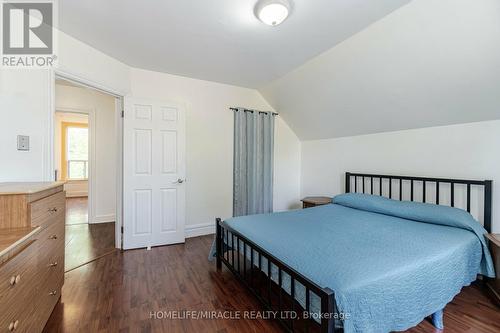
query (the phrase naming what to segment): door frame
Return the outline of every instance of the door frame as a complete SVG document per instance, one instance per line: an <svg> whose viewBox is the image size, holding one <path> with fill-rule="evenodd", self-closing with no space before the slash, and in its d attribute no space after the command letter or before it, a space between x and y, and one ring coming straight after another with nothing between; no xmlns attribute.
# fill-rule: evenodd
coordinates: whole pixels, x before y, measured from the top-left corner
<svg viewBox="0 0 500 333"><path fill-rule="evenodd" d="M123 115L124 97L127 93L112 88L104 84L77 75L65 70L57 69L51 69L48 76L49 82L49 99L47 135L48 141L44 164L45 181L53 181L55 172L54 157L54 122L56 109L63 110L60 108L56 108L55 93L57 79L62 79L79 86L96 90L115 97L115 115L116 137L117 154L116 155L116 182L115 235L115 247L119 249L123 249L123 244L122 240L123 236L122 230L123 224ZM91 185L89 181L89 194L91 190ZM89 127L90 125L90 115L89 117Z"/></svg>

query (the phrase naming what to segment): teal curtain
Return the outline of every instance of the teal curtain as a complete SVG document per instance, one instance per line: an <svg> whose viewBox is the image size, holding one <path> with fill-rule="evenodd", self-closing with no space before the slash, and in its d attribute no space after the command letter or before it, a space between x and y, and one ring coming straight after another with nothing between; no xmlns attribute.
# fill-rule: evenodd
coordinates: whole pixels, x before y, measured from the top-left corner
<svg viewBox="0 0 500 333"><path fill-rule="evenodd" d="M238 216L272 212L273 206L273 169L274 137L274 115L270 112L264 112L249 110L239 108L234 110L234 158L233 181L233 216Z"/></svg>

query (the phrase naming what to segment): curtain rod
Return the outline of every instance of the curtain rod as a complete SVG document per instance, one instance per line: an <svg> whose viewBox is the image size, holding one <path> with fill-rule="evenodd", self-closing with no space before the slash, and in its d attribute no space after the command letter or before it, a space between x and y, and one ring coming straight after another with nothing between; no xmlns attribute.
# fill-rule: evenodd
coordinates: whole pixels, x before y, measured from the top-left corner
<svg viewBox="0 0 500 333"><path fill-rule="evenodd" d="M230 107L229 109L233 111L238 111L239 109L243 109L243 111L248 112L253 112L266 113L270 113L274 116L280 115L278 113L270 111L267 111L253 110L241 107Z"/></svg>

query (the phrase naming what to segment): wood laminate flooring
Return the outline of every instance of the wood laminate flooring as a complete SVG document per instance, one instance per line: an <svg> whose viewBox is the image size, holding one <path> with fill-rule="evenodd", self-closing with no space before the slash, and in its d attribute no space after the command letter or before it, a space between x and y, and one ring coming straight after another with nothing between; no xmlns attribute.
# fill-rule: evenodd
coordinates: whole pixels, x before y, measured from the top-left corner
<svg viewBox="0 0 500 333"><path fill-rule="evenodd" d="M66 238L65 261L65 271L69 271L109 253L115 251L114 241L115 235L115 223L88 224L88 197L66 198Z"/></svg>
<svg viewBox="0 0 500 333"><path fill-rule="evenodd" d="M115 222L110 223L90 224L67 225L66 229L65 262L65 271L68 271L115 251Z"/></svg>
<svg viewBox="0 0 500 333"><path fill-rule="evenodd" d="M88 223L88 197L76 197L74 198L66 198L66 225L84 224Z"/></svg>
<svg viewBox="0 0 500 333"><path fill-rule="evenodd" d="M256 300L233 276L225 267L220 273L216 271L215 262L208 262L207 255L213 236L203 236L189 239L183 244L153 248L151 251L139 250L121 252L117 251L67 273L61 299L51 316L45 328L45 332L214 332L222 333L235 332L283 332L281 326L273 320L257 319L239 319L195 320L154 318L154 313L172 310L179 311L185 310L206 311L226 310L239 311L263 309ZM477 283L464 289L445 309L445 332L468 333L500 333L500 310L486 295L481 285ZM412 333L442 332L434 328L427 320L407 332Z"/></svg>

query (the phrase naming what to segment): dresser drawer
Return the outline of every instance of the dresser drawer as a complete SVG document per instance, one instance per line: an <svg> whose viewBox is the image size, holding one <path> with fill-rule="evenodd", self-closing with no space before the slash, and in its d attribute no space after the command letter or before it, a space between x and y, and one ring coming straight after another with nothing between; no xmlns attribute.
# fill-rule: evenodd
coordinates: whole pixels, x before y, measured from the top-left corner
<svg viewBox="0 0 500 333"><path fill-rule="evenodd" d="M41 253L39 259L39 273L41 284L45 284L45 280L50 280L59 279L60 277L64 278L64 263L65 259L64 246L60 245L51 249L50 253Z"/></svg>
<svg viewBox="0 0 500 333"><path fill-rule="evenodd" d="M64 281L65 211L65 194L62 183L46 182L37 183L19 183L8 185L11 190L0 194L0 227L7 230L0 230L0 246L4 249L0 258L0 333L7 332L15 332L38 333L42 331L55 305L59 299L62 285Z"/></svg>
<svg viewBox="0 0 500 333"><path fill-rule="evenodd" d="M45 228L40 231L38 235L39 247L55 247L61 244L64 244L65 240L65 222L63 216L58 216L53 218L51 222L45 225Z"/></svg>
<svg viewBox="0 0 500 333"><path fill-rule="evenodd" d="M64 278L63 265L61 267L51 272L43 277L43 283L41 284L37 294L37 298L35 301L36 314L33 318L33 327L39 327L38 331L42 331L61 295L61 289L63 284Z"/></svg>
<svg viewBox="0 0 500 333"><path fill-rule="evenodd" d="M27 333L40 332L44 328L39 329L34 326L33 320L35 313L35 308L33 302L27 303L18 302L12 304L3 311L0 317L0 333Z"/></svg>
<svg viewBox="0 0 500 333"><path fill-rule="evenodd" d="M42 273L43 275L47 267L60 266L64 269L64 258L65 236L65 228L64 221L62 218L58 218L50 224L43 230L39 234L38 240L39 244L38 263L41 275Z"/></svg>
<svg viewBox="0 0 500 333"><path fill-rule="evenodd" d="M30 206L31 225L36 226L40 226L44 227L56 217L65 216L65 193L66 192L62 191L39 200L31 203Z"/></svg>
<svg viewBox="0 0 500 333"><path fill-rule="evenodd" d="M36 279L38 267L37 262L37 241L30 241L25 247L0 266L0 308L2 309L9 308L16 304L21 304L25 302L30 303L30 299L34 297L35 293L35 287L34 283Z"/></svg>

